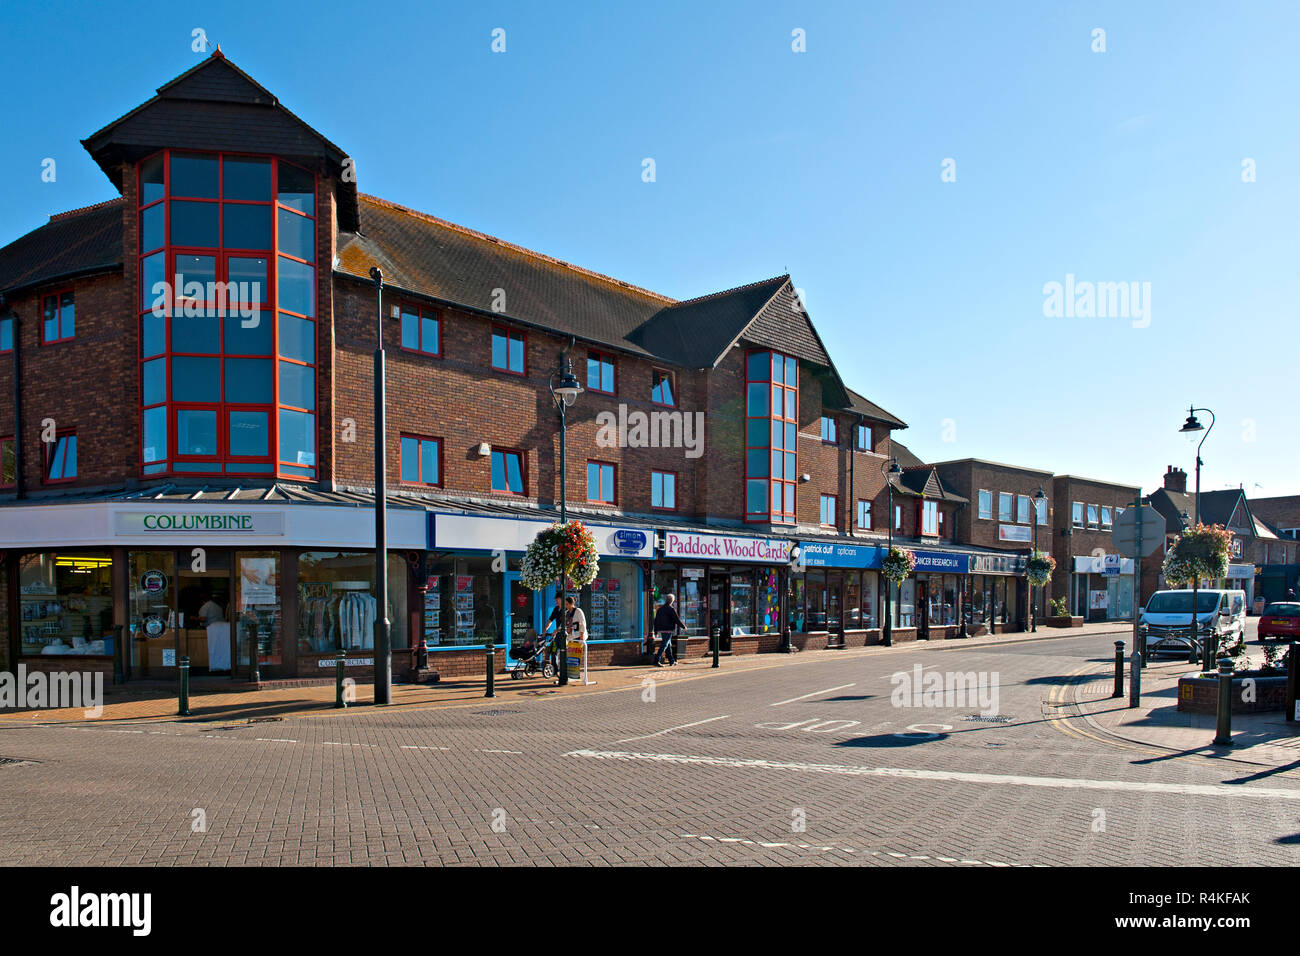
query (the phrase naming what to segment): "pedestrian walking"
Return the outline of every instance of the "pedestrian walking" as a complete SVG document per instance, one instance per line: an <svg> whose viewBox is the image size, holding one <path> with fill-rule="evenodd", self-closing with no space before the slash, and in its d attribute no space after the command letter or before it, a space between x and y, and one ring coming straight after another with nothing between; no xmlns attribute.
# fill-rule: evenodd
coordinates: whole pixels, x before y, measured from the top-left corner
<svg viewBox="0 0 1300 956"><path fill-rule="evenodd" d="M678 630L685 630L684 625L675 607L675 595L668 593L657 610L653 622L653 630L660 636L661 642L659 649L655 655L654 666L662 667L662 659L666 655L670 666L674 666L677 661L673 640Z"/></svg>
<svg viewBox="0 0 1300 956"><path fill-rule="evenodd" d="M571 638L586 643L588 636L587 623L583 610L577 606L574 598L570 596L565 598L566 610Z"/></svg>
<svg viewBox="0 0 1300 956"><path fill-rule="evenodd" d="M547 641L547 654L558 674L557 639L562 632L566 625L566 616L563 597L557 593L554 599L554 607L549 617L543 633Z"/></svg>

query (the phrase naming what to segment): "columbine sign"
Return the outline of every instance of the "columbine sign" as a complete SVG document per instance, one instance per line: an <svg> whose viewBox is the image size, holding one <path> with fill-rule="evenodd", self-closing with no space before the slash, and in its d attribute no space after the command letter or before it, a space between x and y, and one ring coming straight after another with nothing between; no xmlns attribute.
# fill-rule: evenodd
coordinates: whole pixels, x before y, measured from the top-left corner
<svg viewBox="0 0 1300 956"><path fill-rule="evenodd" d="M268 534L284 534L284 516L282 512L227 513L213 512L186 512L164 513L138 512L118 512L115 517L115 533L119 535L139 535L178 532Z"/></svg>

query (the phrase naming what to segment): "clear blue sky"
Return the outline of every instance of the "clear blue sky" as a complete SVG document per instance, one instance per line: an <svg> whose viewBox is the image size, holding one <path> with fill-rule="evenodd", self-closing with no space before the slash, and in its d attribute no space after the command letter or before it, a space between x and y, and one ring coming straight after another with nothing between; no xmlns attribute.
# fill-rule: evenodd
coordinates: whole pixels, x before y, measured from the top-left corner
<svg viewBox="0 0 1300 956"><path fill-rule="evenodd" d="M355 158L361 189L681 299L790 271L846 382L911 424L898 436L927 461L973 456L1155 487L1168 463L1192 469L1194 449L1177 431L1191 402L1214 409L1218 422L1205 447L1204 489L1243 485L1251 495L1300 494L1297 360L1300 232L1300 4L1275 3L429 3L205 3L197 13L172 5L5 4L0 13L7 63L0 238L8 242L59 211L111 198L114 190L77 141L148 98L155 88L197 62L190 31L200 27L229 57ZM1150 282L1150 326L1136 329L1129 318L1044 317L1044 285L1069 274L1091 282ZM57 159L57 182L41 183L41 160ZM491 30L506 29L506 53L491 52ZM791 52L793 29L806 30L807 53ZM641 181L643 158L656 160L657 182ZM944 159L956 160L956 183L940 181ZM1106 52L1093 53L1093 28L1105 29ZM1255 160L1257 181L1242 182L1244 158Z"/></svg>

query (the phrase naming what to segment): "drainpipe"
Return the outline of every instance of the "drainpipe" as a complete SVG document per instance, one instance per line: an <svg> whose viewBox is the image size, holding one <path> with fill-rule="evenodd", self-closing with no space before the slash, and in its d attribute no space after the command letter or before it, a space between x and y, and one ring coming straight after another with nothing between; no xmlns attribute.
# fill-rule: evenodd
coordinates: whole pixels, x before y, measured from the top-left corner
<svg viewBox="0 0 1300 956"><path fill-rule="evenodd" d="M19 317L16 312L9 311L8 315L12 324L12 362L13 396L14 446L15 458L15 497L19 499L24 497L23 443L21 422L20 351ZM8 309L8 302L4 295L0 293L0 315L4 315Z"/></svg>
<svg viewBox="0 0 1300 956"><path fill-rule="evenodd" d="M856 496L855 473L857 430L850 437L849 447L850 457L850 464L848 505L849 511L848 531L851 537L855 531L856 515ZM857 424L860 429L863 423L863 417L859 415Z"/></svg>

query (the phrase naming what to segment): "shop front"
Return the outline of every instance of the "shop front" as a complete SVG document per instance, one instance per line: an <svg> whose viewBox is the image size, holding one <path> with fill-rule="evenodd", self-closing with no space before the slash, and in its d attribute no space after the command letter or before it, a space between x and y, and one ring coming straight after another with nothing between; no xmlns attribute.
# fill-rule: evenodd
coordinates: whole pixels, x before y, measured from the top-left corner
<svg viewBox="0 0 1300 956"><path fill-rule="evenodd" d="M1074 557L1072 589L1074 596L1074 613L1084 617L1086 621L1131 620L1134 612L1134 597L1133 582L1134 560L1116 555L1091 555Z"/></svg>
<svg viewBox="0 0 1300 956"><path fill-rule="evenodd" d="M662 555L654 562L652 598L656 607L668 593L674 594L686 630L688 654L708 652L711 638L717 640L722 653L751 653L776 650L780 645L782 609L791 544L788 540L730 536L677 530L658 531L663 542Z"/></svg>
<svg viewBox="0 0 1300 956"><path fill-rule="evenodd" d="M899 604L900 627L915 627L918 640L942 639L955 636L960 626L965 585L970 566L970 556L964 553L912 549L917 561L913 575L903 582Z"/></svg>
<svg viewBox="0 0 1300 956"><path fill-rule="evenodd" d="M0 545L9 551L7 593L18 596L3 611L9 616L9 660L32 669L98 671L119 680L175 680L181 659L188 657L194 677L323 678L342 648L348 655L349 673L359 677L373 674L374 625L378 612L373 544L373 509L355 506L265 504L225 500L199 503L187 499L126 504L115 501L4 507ZM390 552L388 613L395 653L410 648L408 547L423 545L424 509L392 508L389 523Z"/></svg>
<svg viewBox="0 0 1300 956"><path fill-rule="evenodd" d="M964 582L963 610L965 618L967 634L971 636L1020 630L1025 628L1025 611L1028 587L1025 575L1026 556L1012 553L1002 554L971 554L969 573Z"/></svg>
<svg viewBox="0 0 1300 956"><path fill-rule="evenodd" d="M504 650L496 658L502 671L513 663L512 650L528 639L544 633L557 593L554 584L541 593L524 588L519 577L522 554L538 533L554 523L544 519L430 511L427 529L427 549L417 576L420 608L416 640L423 640L430 653L430 665L444 675L483 673L483 647L490 641ZM651 529L583 522L595 535L600 564L597 576L589 585L571 590L588 623L589 666L635 662L641 657L648 624L646 617L649 562L655 552Z"/></svg>
<svg viewBox="0 0 1300 956"><path fill-rule="evenodd" d="M802 540L798 558L790 575L790 594L788 618L792 643L801 648L818 646L823 638L826 646L862 646L878 642L880 637L879 608L883 606L882 578L878 571L884 551L876 546Z"/></svg>

